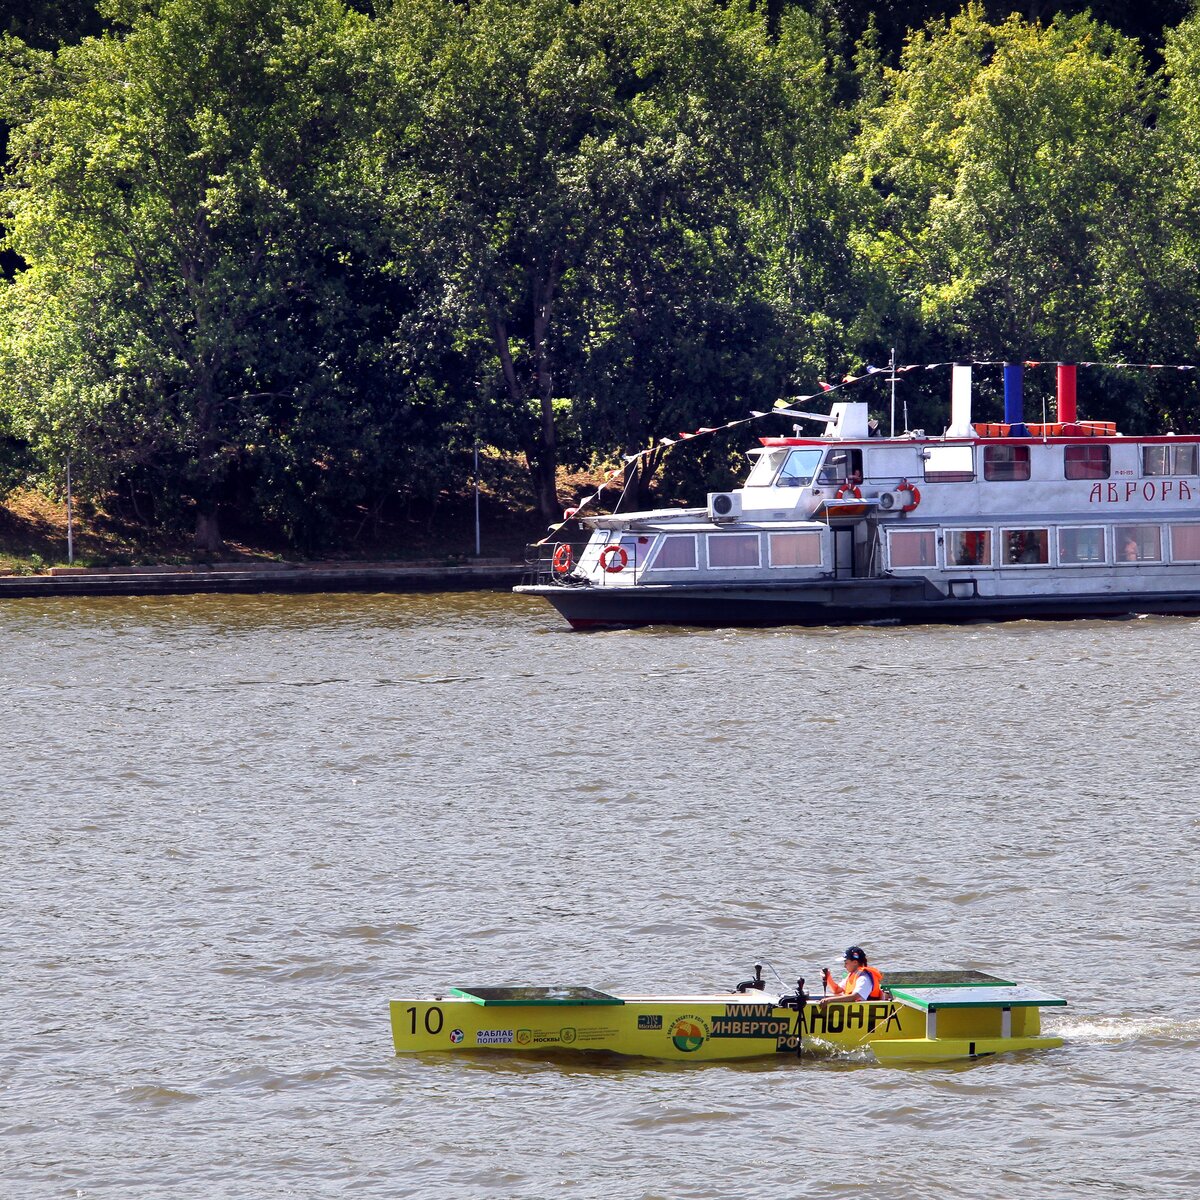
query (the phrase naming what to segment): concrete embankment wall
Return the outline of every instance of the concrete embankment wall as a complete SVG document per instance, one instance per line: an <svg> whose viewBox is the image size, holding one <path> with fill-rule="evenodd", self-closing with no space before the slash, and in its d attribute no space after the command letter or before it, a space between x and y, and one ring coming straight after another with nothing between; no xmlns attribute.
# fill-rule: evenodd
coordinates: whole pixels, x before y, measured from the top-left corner
<svg viewBox="0 0 1200 1200"><path fill-rule="evenodd" d="M136 595L222 593L415 592L483 590L506 590L520 583L525 567L505 560L487 560L467 565L398 565L382 563L289 565L232 563L191 566L103 568L55 568L43 575L0 575L0 599L39 596Z"/></svg>

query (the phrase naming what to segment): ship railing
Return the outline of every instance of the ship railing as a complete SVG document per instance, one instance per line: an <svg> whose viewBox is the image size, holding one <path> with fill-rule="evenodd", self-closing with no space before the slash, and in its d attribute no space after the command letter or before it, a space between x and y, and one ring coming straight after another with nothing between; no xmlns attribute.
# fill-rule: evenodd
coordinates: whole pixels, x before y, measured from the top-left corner
<svg viewBox="0 0 1200 1200"><path fill-rule="evenodd" d="M540 543L527 545L525 555L525 571L522 582L527 586L579 586L587 581L576 573L580 558L588 539L577 541L564 541Z"/></svg>
<svg viewBox="0 0 1200 1200"><path fill-rule="evenodd" d="M637 586L635 573L640 564L637 545L624 547L625 565L620 571L596 570L594 562L586 573L580 570L581 558L591 538L581 540L539 543L526 546L525 569L522 581L524 586L555 586L570 587L593 586Z"/></svg>

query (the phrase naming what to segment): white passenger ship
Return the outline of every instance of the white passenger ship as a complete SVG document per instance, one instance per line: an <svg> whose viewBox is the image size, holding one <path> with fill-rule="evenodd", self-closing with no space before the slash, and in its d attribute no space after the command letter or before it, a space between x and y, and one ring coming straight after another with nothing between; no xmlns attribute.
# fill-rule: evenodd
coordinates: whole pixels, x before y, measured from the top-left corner
<svg viewBox="0 0 1200 1200"><path fill-rule="evenodd" d="M763 437L743 487L709 495L707 508L658 510L581 519L593 533L577 557L567 542L544 546L529 580L516 591L545 598L576 628L667 623L719 626L928 622L1200 613L1200 436L1123 437L1111 423L1076 421L1074 367L1059 367L1058 422L1026 426L1022 415L1020 368L1006 367L1005 424L972 424L970 366L954 366L950 428L942 435L871 436L866 403L834 403L823 436Z"/></svg>

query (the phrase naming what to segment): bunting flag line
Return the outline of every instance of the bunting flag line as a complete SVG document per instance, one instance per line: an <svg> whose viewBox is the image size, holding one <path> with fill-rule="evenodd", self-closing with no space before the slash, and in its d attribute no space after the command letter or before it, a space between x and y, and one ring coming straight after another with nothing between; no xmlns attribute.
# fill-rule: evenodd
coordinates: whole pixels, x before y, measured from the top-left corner
<svg viewBox="0 0 1200 1200"><path fill-rule="evenodd" d="M626 467L661 449L669 449L683 442L753 422L768 416L788 416L807 420L828 421L830 414L816 414L793 408L793 404L802 404L874 377L894 380L899 376L917 370L931 371L958 365L977 367L1002 367L1012 365L1011 361L963 359L929 363L892 364L885 368L866 364L861 375L847 374L836 385L818 378L819 393L778 399L770 411L751 410L750 416L731 420L715 427L702 427L692 432L680 432L676 438L659 437L654 445L634 454L621 456L624 466L608 472L595 492L583 499L574 507L564 511L564 520L549 526L547 533L536 545L544 545L571 520L599 499L609 484L625 473ZM1191 371L1200 371L1200 364L1137 363L1122 361L1082 361L1071 363L1064 360L1016 360L1027 368L1071 366L1089 368Z"/></svg>
<svg viewBox="0 0 1200 1200"><path fill-rule="evenodd" d="M791 408L791 404L804 403L876 375L888 376L890 372L883 368L868 367L863 375L845 377L841 383L833 385L818 380L822 393L805 395L777 400L772 410L764 411L752 410L749 417L730 420L716 427L703 427L691 432L680 432L677 438L660 437L654 445L635 454L622 456L623 463L627 466L662 448L669 448L682 442L753 422L767 416L780 415L823 422L829 421L829 414L815 414ZM575 507L564 510L564 520L550 525L545 536L535 544L539 546L547 544L558 531L581 512L599 499L610 482L624 473L624 468L618 468L606 476L595 492L581 500Z"/></svg>

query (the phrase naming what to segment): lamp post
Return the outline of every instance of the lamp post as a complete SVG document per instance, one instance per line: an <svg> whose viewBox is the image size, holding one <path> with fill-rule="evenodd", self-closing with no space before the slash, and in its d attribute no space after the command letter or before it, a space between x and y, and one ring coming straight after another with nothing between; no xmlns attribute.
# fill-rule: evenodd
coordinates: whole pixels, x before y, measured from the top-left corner
<svg viewBox="0 0 1200 1200"><path fill-rule="evenodd" d="M71 457L68 451L66 461L66 487L67 509L67 540L68 564L73 566L74 559L73 542L73 508L71 466Z"/></svg>
<svg viewBox="0 0 1200 1200"><path fill-rule="evenodd" d="M479 442L477 437L474 444L474 477L475 511L475 558L481 557L480 495L479 462Z"/></svg>

